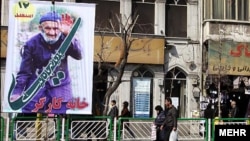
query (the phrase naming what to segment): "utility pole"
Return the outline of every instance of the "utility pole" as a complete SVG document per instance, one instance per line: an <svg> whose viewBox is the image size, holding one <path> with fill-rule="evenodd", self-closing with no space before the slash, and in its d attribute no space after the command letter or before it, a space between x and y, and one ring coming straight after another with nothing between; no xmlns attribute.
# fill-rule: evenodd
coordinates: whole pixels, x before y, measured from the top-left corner
<svg viewBox="0 0 250 141"><path fill-rule="evenodd" d="M225 31L223 29L219 28L219 41L220 43L218 51L219 64L218 75L218 93L217 91L218 97L218 116L220 119L221 115L221 62L222 56L221 58L222 54L222 47L223 47L222 43L223 37L221 36L223 36Z"/></svg>

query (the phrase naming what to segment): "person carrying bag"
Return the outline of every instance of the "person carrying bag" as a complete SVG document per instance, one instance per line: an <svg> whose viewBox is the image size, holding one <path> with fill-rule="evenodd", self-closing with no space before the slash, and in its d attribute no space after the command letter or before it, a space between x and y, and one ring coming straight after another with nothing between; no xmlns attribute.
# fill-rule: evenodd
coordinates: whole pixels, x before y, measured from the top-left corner
<svg viewBox="0 0 250 141"><path fill-rule="evenodd" d="M164 130L161 130L160 127L164 122L166 115L165 117L165 113L163 109L160 105L157 105L155 108L155 109L157 113L157 117L155 119L154 124L156 127L156 137L155 141L164 141L164 135L165 137Z"/></svg>

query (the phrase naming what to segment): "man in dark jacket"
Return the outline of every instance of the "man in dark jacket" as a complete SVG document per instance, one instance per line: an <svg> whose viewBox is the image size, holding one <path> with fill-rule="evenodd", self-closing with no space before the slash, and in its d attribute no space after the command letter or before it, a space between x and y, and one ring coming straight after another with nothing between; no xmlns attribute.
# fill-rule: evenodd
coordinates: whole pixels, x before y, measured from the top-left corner
<svg viewBox="0 0 250 141"><path fill-rule="evenodd" d="M206 118L213 119L214 117L214 112L212 108L212 104L210 103L209 103L206 108L204 112L204 117Z"/></svg>
<svg viewBox="0 0 250 141"><path fill-rule="evenodd" d="M165 141L169 141L169 138L172 131L176 131L177 129L177 110L175 106L173 105L172 104L172 99L169 97L168 96L165 100L165 105L166 107L168 112L166 113L166 117L164 122L160 128L161 130L165 130Z"/></svg>
<svg viewBox="0 0 250 141"><path fill-rule="evenodd" d="M239 114L239 109L237 105L236 106L236 101L232 100L234 101L231 101L231 109L229 115L230 118L239 118L240 117Z"/></svg>
<svg viewBox="0 0 250 141"><path fill-rule="evenodd" d="M118 118L118 109L116 105L116 101L114 100L112 100L111 103L111 109L108 114L109 117L110 115L113 121L115 119L113 118Z"/></svg>
<svg viewBox="0 0 250 141"><path fill-rule="evenodd" d="M121 129L123 130L127 130L128 132L128 136L133 137L135 137L133 132L132 131L129 126L129 119L122 119L121 122ZM128 108L129 103L126 101L124 101L123 104L123 108L121 112L121 115L117 116L120 117L131 117L131 113ZM125 125L124 123L125 121ZM121 132L120 133L121 135Z"/></svg>

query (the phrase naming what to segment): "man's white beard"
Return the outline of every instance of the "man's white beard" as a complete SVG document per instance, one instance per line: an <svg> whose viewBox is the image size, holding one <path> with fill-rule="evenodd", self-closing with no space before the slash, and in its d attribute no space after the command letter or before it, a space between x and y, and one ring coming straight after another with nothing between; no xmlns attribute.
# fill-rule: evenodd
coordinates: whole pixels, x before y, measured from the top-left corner
<svg viewBox="0 0 250 141"><path fill-rule="evenodd" d="M48 38L46 34L43 32L41 32L41 34L46 42L49 44L55 44L53 43L57 42L61 35L61 32L57 34L56 38L54 39Z"/></svg>

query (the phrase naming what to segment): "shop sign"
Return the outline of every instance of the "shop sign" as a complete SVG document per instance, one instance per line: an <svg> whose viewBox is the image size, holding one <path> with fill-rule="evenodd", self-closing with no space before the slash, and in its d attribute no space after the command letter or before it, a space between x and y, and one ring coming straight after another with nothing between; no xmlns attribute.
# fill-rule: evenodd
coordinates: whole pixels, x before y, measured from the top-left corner
<svg viewBox="0 0 250 141"><path fill-rule="evenodd" d="M250 74L250 43L242 42L224 41L218 42L220 41L211 41L210 39L209 43L208 58L208 70L209 74L213 74L230 75L242 75L249 76Z"/></svg>

